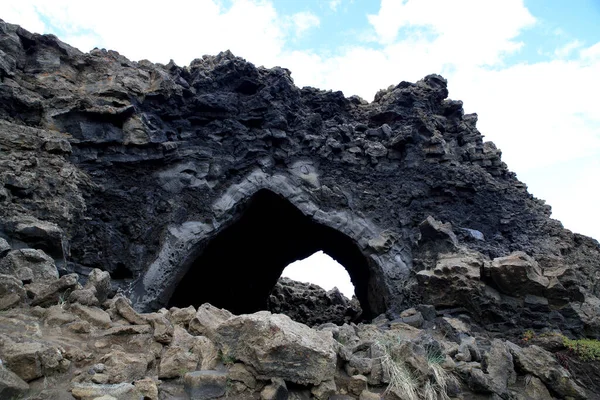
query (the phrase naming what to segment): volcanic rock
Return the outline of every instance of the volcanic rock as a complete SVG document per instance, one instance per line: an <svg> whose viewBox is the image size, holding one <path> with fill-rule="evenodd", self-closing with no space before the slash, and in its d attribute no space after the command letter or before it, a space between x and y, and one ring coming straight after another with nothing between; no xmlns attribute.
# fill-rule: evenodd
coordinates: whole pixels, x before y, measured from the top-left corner
<svg viewBox="0 0 600 400"><path fill-rule="evenodd" d="M461 378L461 385L446 385L448 397L597 397L589 364L560 349L556 356L526 341L541 332L572 337L600 338L600 245L596 240L565 230L542 200L534 198L501 160L501 152L477 130L477 114L465 114L462 102L449 99L446 79L432 74L415 83L403 82L378 92L371 103L337 92L295 87L289 69L258 67L228 52L197 59L185 67L131 61L116 52L99 48L85 54L50 35L35 34L0 20L0 361L10 370L43 396L51 396L38 378L57 379L53 394L65 395L67 385L76 399L115 398L186 398L182 377L188 376L189 391L218 367L232 379L218 377L219 393L264 398L346 395L350 387L361 398L379 398L390 382L390 368L382 362L400 352L421 391L435 379L430 350L440 367ZM345 267L355 287L356 300L278 279L287 265L322 250ZM264 311L270 307L319 328L312 329L285 316ZM25 391L25 386L3 375L0 383ZM578 365L567 371L562 365Z"/></svg>
<svg viewBox="0 0 600 400"><path fill-rule="evenodd" d="M268 303L268 310L274 313L284 313L294 320L310 326L318 325L329 322L339 325L360 319L361 309L357 299L348 300L337 288L327 291L316 285L299 282L283 277L278 280L270 295Z"/></svg>
<svg viewBox="0 0 600 400"><path fill-rule="evenodd" d="M2 85L0 96L1 193L0 236L13 246L41 249L59 262L61 271L86 275L96 268L112 273L116 285L127 290L137 310L156 311L162 306L197 307L207 302L238 314L264 309L284 267L321 249L345 266L354 283L364 319L388 312L396 313L426 300L438 306L459 302L480 322L506 328L517 318L518 323L596 333L599 325L586 309L595 309L598 292L595 272L600 253L597 241L564 230L558 221L550 220L550 207L531 196L501 160L501 152L476 130L477 115L464 113L461 101L449 100L446 79L432 74L415 83L404 82L379 92L371 103L335 92L295 87L288 69L257 67L227 52L198 59L185 67L131 61L113 51L97 49L85 55L52 36L34 35L16 26L1 21ZM438 269L451 268L458 294L437 295L418 287L428 280L430 288L453 280L435 272L428 278L421 275ZM485 275L477 277L472 261L461 263L469 269L441 266L449 253L466 254L486 265ZM80 294L80 301L94 303L89 293ZM101 303L107 288L95 286Z"/></svg>
<svg viewBox="0 0 600 400"><path fill-rule="evenodd" d="M272 314L266 311L248 315L243 315L231 318L219 325L216 332L223 347L223 353L230 357L241 361L251 366L261 375L280 378L300 384L310 384L317 385L334 377L336 354L334 348L334 342L330 332L316 332L282 314Z"/></svg>

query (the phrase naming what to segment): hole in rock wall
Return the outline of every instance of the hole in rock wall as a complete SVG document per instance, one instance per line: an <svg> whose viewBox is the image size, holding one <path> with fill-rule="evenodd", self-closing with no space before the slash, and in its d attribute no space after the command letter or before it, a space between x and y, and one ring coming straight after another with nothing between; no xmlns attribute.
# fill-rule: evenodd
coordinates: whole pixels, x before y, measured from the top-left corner
<svg viewBox="0 0 600 400"><path fill-rule="evenodd" d="M345 268L330 256L320 250L305 259L296 261L288 265L284 270L281 276L284 278L288 278L299 282L303 282L317 285L327 291L337 288L346 298L351 299L355 294L355 290L349 275Z"/></svg>
<svg viewBox="0 0 600 400"><path fill-rule="evenodd" d="M323 251L318 251L307 258L294 262L286 267L281 278L271 293L268 304L269 311L286 314L295 320L312 326L330 322L340 325L349 322L359 322L362 318L362 310L356 297L354 287L348 273L344 267Z"/></svg>
<svg viewBox="0 0 600 400"><path fill-rule="evenodd" d="M368 261L351 238L334 229L318 223L306 216L286 199L268 190L260 190L238 209L237 218L207 243L190 264L187 271L173 291L167 306L185 307L191 305L197 307L206 302L218 307L227 309L236 314L250 313L269 309L269 300L282 273L289 264L307 258L321 249L345 268L354 286L357 299L362 309L362 318L370 318L372 313L368 301L368 286L370 275Z"/></svg>

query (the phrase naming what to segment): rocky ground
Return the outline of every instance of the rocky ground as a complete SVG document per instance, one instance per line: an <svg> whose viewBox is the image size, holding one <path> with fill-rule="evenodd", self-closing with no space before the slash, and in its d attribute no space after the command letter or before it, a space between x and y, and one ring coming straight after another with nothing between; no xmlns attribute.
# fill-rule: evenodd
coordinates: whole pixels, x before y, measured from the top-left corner
<svg viewBox="0 0 600 400"><path fill-rule="evenodd" d="M109 273L94 269L82 287L76 274L59 276L54 262L42 250L26 249L11 250L4 242L0 268L0 398L5 399L200 399L223 398L256 399L380 399L573 399L598 398L597 382L585 375L592 370L567 351L558 333L548 332L538 337L525 335L512 341L498 338L474 323L467 314L449 318L433 307L423 305L405 310L392 320L382 315L367 323L344 323L350 301L339 299L340 294L284 279L276 288L273 296L281 300L281 293L291 290L302 293L298 298L324 304L326 299L337 298L329 318L338 311L340 325L324 323L311 328L284 315L265 311L237 316L207 304L198 307L161 309L153 313L136 313L128 299L112 291ZM309 322L315 323L319 316L313 316Z"/></svg>
<svg viewBox="0 0 600 400"><path fill-rule="evenodd" d="M415 83L403 82L379 92L371 103L336 92L294 86L290 70L258 67L228 52L200 58L185 67L131 61L114 51L97 49L85 54L50 35L36 35L0 19L0 399L206 399L210 398L457 399L599 399L600 321L600 244L594 239L572 233L550 217L551 207L533 196L501 160L501 152L476 129L477 114L465 114L461 102L449 99L446 79L432 74ZM346 268L356 289L356 299L349 300L316 287L278 279L286 265L320 250L325 251Z"/></svg>

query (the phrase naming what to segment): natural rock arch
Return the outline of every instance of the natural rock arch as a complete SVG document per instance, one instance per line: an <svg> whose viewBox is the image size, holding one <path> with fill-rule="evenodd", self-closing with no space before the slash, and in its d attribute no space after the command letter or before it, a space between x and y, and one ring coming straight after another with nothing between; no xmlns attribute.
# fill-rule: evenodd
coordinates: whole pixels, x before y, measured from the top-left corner
<svg viewBox="0 0 600 400"><path fill-rule="evenodd" d="M461 102L449 99L446 79L434 74L414 83L402 82L378 93L371 103L335 92L295 86L289 69L257 67L227 52L197 59L185 67L131 61L115 52L97 49L85 54L51 36L36 35L0 20L0 49L6 62L0 65L0 88L0 156L3 170L0 176L0 235L12 248L30 247L48 249L63 274L75 272L86 275L95 267L113 273L139 309L152 310L167 304L176 286L209 242L239 219L242 207L259 190L268 190L283 198L314 222L349 237L369 264L368 309L373 313L385 310L394 313L419 304L431 304L450 315L466 311L477 321L494 324L496 330L530 327L557 327L600 337L599 242L571 232L550 217L550 206L532 196L501 159L501 152L477 131L477 114L465 114ZM532 278L522 285L521 276Z"/></svg>
<svg viewBox="0 0 600 400"><path fill-rule="evenodd" d="M356 294L363 310L363 318L370 318L392 308L398 308L404 299L399 290L409 271L403 259L403 250L399 242L393 243L386 239L387 235L371 222L350 212L334 210L325 213L322 206L314 203L302 183L318 181L318 172L311 162L299 161L290 168L287 174L268 175L260 170L256 170L223 193L211 206L216 219L209 224L196 221L187 221L178 226L171 226L156 259L133 287L131 299L139 310L151 310L166 306L199 305L206 302L240 313L266 309L268 295L288 263L307 257L318 250L323 250L343 265L347 270L355 287Z"/></svg>
<svg viewBox="0 0 600 400"><path fill-rule="evenodd" d="M366 318L384 312L381 306L382 297L370 281L378 272L372 260L366 258L352 239L335 229L316 222L307 216L282 197L266 189L261 189L241 206L240 214L232 224L220 230L200 252L174 290L168 304L172 306L184 307L190 305L198 306L206 302L229 310L236 314L248 313L266 309L269 294L286 266L292 262L305 258L319 250L326 252L346 268L355 287L356 294L364 310Z"/></svg>

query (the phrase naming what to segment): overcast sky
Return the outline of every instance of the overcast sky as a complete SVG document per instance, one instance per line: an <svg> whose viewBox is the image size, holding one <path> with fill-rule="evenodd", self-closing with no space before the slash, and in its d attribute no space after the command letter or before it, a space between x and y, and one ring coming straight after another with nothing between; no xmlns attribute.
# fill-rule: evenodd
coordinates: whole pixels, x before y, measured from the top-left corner
<svg viewBox="0 0 600 400"><path fill-rule="evenodd" d="M83 51L98 47L116 50L132 60L147 59L165 64L171 59L182 66L205 54L214 54L226 49L256 64L270 67L278 65L291 69L295 84L343 91L346 96L357 94L370 101L378 90L404 80L415 81L430 73L439 73L449 79L450 98L463 100L466 112L478 112L480 131L503 151L503 159L535 196L546 200L553 207L553 217L562 221L568 229L600 239L600 3L596 0L344 0L210 0L153 2L132 0L83 1L79 0L1 0L0 18L38 33L52 33ZM317 266L317 271L329 270L326 262ZM327 279L339 283L339 276Z"/></svg>

